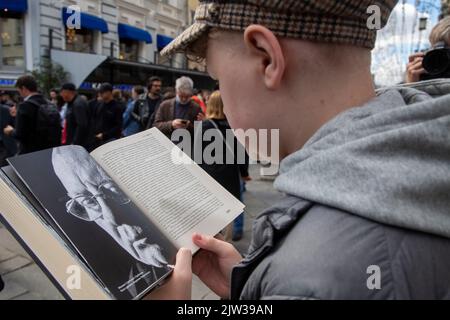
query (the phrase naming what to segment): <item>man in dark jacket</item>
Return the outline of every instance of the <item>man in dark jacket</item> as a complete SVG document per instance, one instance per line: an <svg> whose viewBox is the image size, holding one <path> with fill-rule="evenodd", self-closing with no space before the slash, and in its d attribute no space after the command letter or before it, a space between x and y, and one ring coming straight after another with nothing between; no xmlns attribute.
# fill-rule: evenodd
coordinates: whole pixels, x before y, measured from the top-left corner
<svg viewBox="0 0 450 320"><path fill-rule="evenodd" d="M61 88L60 94L65 102L67 103L67 109L65 117L66 139L66 145L80 145L88 149L90 120L90 114L87 101L77 94L75 85L71 83L66 83Z"/></svg>
<svg viewBox="0 0 450 320"><path fill-rule="evenodd" d="M15 110L15 105L10 105L10 101L5 104L0 104L0 143L3 149L3 153L2 157L0 161L3 165L6 165L6 158L14 156L17 152L17 143L15 139L10 136L4 134L3 131L6 127L10 126L14 126L15 121L15 117L13 117L11 113Z"/></svg>
<svg viewBox="0 0 450 320"><path fill-rule="evenodd" d="M19 141L20 145L18 154L24 154L41 150L48 147L43 145L43 143L47 138L42 136L37 127L38 119L39 106L44 105L48 103L42 95L38 91L37 81L32 76L26 75L19 78L16 83L16 87L19 93L24 100L20 105L19 103L16 118L15 127L8 126L4 129L4 134L12 137Z"/></svg>
<svg viewBox="0 0 450 320"><path fill-rule="evenodd" d="M286 198L261 214L254 222L251 245L246 256L242 258L233 246L210 236L194 235L193 242L202 249L193 259L192 271L222 298L243 299L450 299L450 134L450 82L446 80L418 83L409 87L393 87L375 91L370 66L377 29L384 26L397 1L381 0L284 1L254 0L227 2L203 0L197 10L196 24L164 49L162 55L185 51L206 57L209 74L219 81L228 121L233 128L279 129L278 152L272 156L281 158L280 173L274 184L275 188L286 194ZM182 250L171 280L154 294L158 297L189 298L191 269L189 252ZM374 2L378 9L372 18L366 13L374 10ZM379 22L378 27L372 25L374 20Z"/></svg>
<svg viewBox="0 0 450 320"><path fill-rule="evenodd" d="M133 112L131 113L131 117L140 124L141 130L152 128L154 124L156 114L162 101L161 90L162 86L162 82L161 78L154 76L149 79L147 87L147 94L141 94L134 104Z"/></svg>
<svg viewBox="0 0 450 320"><path fill-rule="evenodd" d="M95 140L94 147L95 148L103 144L121 137L123 116L122 118L123 110L121 104L114 99L112 93L113 89L112 85L108 83L105 83L100 86L99 91L102 101L96 105L93 111L93 119Z"/></svg>
<svg viewBox="0 0 450 320"><path fill-rule="evenodd" d="M193 81L187 77L182 77L176 80L176 98L165 101L160 105L155 118L154 126L157 128L168 137L171 138L172 132L177 129L188 129L192 135L194 127L194 122L201 119L202 112L200 107L191 99L193 92Z"/></svg>

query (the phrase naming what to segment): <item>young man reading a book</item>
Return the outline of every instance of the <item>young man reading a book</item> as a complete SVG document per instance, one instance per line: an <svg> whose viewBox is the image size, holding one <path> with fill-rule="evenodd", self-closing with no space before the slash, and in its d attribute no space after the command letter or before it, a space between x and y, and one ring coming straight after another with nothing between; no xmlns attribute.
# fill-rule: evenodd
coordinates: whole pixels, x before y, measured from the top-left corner
<svg viewBox="0 0 450 320"><path fill-rule="evenodd" d="M191 259L189 250L180 250L174 272L167 284L152 294L148 298L189 299L192 271L222 299L450 299L450 107L449 82L439 80L410 87L396 87L375 91L371 73L371 50L374 46L377 30L368 28L369 7L379 13L380 27L384 26L397 0L274 1L270 0L216 1L202 1L196 13L196 22L164 50L163 54L182 52L206 57L208 70L212 77L219 80L227 117L233 128L280 129L280 174L274 186L287 196L282 202L265 211L254 223L251 246L244 259L232 245L208 236L194 235L193 240L202 250Z"/></svg>

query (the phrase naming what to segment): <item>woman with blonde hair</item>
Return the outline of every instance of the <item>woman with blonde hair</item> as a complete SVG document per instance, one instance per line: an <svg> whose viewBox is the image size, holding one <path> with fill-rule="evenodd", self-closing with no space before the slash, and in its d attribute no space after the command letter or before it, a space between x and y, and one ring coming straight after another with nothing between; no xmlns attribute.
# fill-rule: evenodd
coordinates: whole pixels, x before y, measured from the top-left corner
<svg viewBox="0 0 450 320"><path fill-rule="evenodd" d="M224 112L223 102L219 91L216 91L211 94L207 104L206 115L205 119L202 123L202 132L203 136L209 130L217 130L216 134L212 135L215 137L221 137L223 144L221 155L212 154L214 159L221 159L210 164L210 162L203 160L200 166L210 175L239 200L241 197L241 190L240 177L249 181L248 164L244 163L238 164L238 152L246 152L234 136L234 142L226 142L227 130L231 130ZM233 235L233 222L225 230L225 240L227 241L240 239L242 236L242 230L239 230L238 235ZM227 165L226 154L230 152L233 153L234 162ZM202 139L203 151L210 144L216 142ZM237 148L242 148L241 151Z"/></svg>

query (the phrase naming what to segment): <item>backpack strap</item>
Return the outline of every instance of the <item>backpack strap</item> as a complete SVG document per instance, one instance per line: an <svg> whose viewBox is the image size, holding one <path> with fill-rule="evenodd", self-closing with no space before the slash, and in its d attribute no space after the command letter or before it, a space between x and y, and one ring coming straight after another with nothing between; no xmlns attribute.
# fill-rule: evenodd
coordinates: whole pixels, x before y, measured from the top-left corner
<svg viewBox="0 0 450 320"><path fill-rule="evenodd" d="M33 100L29 99L28 100L23 102L28 103L30 103L40 108L41 106L42 105L37 102Z"/></svg>
<svg viewBox="0 0 450 320"><path fill-rule="evenodd" d="M54 105L51 101L45 100L46 102L45 104L41 104L33 100L29 99L27 101L23 101L26 103L27 102L32 104L40 108L43 105Z"/></svg>
<svg viewBox="0 0 450 320"><path fill-rule="evenodd" d="M225 143L226 147L230 153L234 155L234 151L230 146L227 141L222 132L219 128L217 124L211 119L207 119L207 121L209 121L219 133L222 138L222 139Z"/></svg>

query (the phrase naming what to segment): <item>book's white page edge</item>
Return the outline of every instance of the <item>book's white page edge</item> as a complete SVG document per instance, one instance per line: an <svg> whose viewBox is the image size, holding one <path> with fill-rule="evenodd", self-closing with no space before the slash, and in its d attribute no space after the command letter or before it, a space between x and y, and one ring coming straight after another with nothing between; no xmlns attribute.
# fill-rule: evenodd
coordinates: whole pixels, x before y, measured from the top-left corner
<svg viewBox="0 0 450 320"><path fill-rule="evenodd" d="M58 283L73 300L83 300L87 299L98 300L108 300L112 298L98 283L78 260L70 252L62 243L63 239L57 239L57 234L48 230L46 226L19 197L8 185L3 179L7 178L0 175L0 212L10 225L34 254L47 269ZM80 278L80 287L69 288L70 282L69 277L79 272Z"/></svg>

